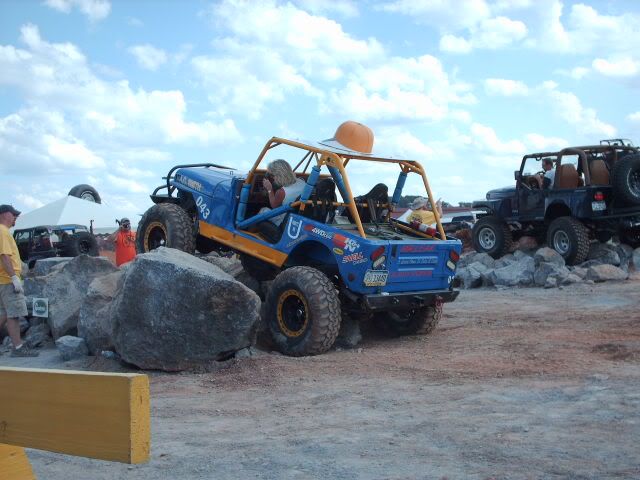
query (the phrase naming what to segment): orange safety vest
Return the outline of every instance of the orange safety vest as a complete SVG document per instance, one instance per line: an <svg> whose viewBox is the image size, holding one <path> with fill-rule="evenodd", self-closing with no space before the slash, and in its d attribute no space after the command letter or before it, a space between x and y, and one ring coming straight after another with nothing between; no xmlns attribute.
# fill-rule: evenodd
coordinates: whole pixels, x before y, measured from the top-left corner
<svg viewBox="0 0 640 480"><path fill-rule="evenodd" d="M120 266L134 259L136 255L136 249L135 242L136 236L135 232L127 232L120 230L117 235L115 241L116 265Z"/></svg>

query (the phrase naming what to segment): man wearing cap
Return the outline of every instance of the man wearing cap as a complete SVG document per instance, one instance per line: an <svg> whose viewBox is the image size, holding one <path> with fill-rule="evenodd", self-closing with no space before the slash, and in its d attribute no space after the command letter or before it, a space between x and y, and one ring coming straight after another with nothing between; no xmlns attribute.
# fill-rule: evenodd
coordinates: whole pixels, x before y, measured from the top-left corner
<svg viewBox="0 0 640 480"><path fill-rule="evenodd" d="M136 255L136 248L135 244L136 236L135 232L131 232L131 224L129 218L122 218L119 223L119 229L110 236L109 240L113 241L115 245L116 261L116 265L120 266L133 260Z"/></svg>
<svg viewBox="0 0 640 480"><path fill-rule="evenodd" d="M34 351L24 344L20 336L20 328L19 319L27 315L27 309L21 277L22 263L16 243L9 230L13 226L20 212L10 205L0 205L0 329L6 322L8 332L13 344L12 356L27 357L38 356L38 352Z"/></svg>

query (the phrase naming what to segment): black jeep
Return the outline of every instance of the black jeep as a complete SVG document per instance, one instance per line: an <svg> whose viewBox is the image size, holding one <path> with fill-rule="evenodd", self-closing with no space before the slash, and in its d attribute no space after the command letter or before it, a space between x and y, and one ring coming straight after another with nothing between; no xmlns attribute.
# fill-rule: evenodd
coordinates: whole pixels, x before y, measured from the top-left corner
<svg viewBox="0 0 640 480"><path fill-rule="evenodd" d="M473 202L473 208L484 212L475 224L472 231L475 250L497 258L508 252L513 241L524 235L534 236L541 243L546 240L547 244L561 254L569 265L578 264L586 259L592 238L606 243L613 235L618 235L621 241L635 248L640 246L640 150L627 140L603 140L599 145L566 148L558 152L535 153L524 156L519 170L515 172L516 186L493 190L487 193L486 200ZM554 168L549 172L544 172L542 162L552 162Z"/></svg>
<svg viewBox="0 0 640 480"><path fill-rule="evenodd" d="M17 245L22 261L28 264L29 268L33 268L37 260L56 256L73 257L83 254L98 256L98 245L95 237L85 226L73 224L68 225L40 226L24 229L15 230L13 235Z"/></svg>

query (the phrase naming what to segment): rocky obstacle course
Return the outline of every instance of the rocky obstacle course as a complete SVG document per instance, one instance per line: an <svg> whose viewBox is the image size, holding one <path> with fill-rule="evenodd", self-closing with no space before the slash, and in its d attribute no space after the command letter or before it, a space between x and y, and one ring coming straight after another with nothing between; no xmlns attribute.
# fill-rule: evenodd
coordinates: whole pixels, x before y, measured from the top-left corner
<svg viewBox="0 0 640 480"><path fill-rule="evenodd" d="M456 275L456 284L462 288L495 287L529 287L534 286L551 288L583 282L600 282L612 280L626 280L632 270L640 270L640 248L635 250L624 244L603 243L593 242L587 260L579 266L566 266L563 258L555 250L545 247L534 250L518 250L497 260L484 253L471 252L463 256L458 264Z"/></svg>

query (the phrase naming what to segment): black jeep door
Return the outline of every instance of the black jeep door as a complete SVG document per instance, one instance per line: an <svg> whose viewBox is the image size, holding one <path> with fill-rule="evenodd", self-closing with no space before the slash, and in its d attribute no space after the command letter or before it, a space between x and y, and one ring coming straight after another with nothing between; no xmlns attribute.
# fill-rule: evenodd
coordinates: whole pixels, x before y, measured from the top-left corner
<svg viewBox="0 0 640 480"><path fill-rule="evenodd" d="M542 170L540 157L525 158L527 159L523 163L520 176L517 182L517 191L519 218L524 221L544 218L545 202L546 190L540 188L536 175Z"/></svg>
<svg viewBox="0 0 640 480"><path fill-rule="evenodd" d="M31 237L31 230L23 230L15 232L14 236L18 249L20 256L22 261L27 262L29 257Z"/></svg>

